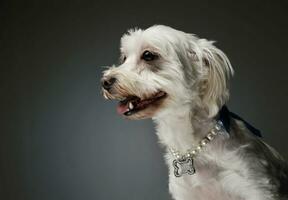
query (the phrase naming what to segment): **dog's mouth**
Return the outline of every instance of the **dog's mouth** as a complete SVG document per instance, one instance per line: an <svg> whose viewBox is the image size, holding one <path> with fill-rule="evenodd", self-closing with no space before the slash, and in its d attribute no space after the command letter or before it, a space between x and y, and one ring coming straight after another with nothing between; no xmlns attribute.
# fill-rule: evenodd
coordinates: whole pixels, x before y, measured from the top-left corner
<svg viewBox="0 0 288 200"><path fill-rule="evenodd" d="M138 112L143 110L152 105L153 105L157 104L160 100L164 99L167 95L168 94L162 91L158 91L160 92L155 93L149 97L145 99L142 99L136 96L129 96L124 99L125 100L120 101L117 107L117 110L118 114L124 115L126 116L130 116Z"/></svg>

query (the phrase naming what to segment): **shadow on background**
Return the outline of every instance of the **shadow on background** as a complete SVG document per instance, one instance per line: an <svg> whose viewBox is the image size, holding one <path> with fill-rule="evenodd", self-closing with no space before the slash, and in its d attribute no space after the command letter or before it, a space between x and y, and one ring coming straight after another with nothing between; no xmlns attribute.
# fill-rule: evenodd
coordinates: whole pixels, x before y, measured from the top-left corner
<svg viewBox="0 0 288 200"><path fill-rule="evenodd" d="M262 130L265 140L288 158L287 135L287 116L288 110L287 71L288 41L287 37L288 5L284 0L275 2L263 1L255 1L251 3L227 1L210 3L203 1L191 1L173 3L150 1L129 2L87 1L55 1L24 1L8 1L0 3L1 28L0 48L0 84L1 125L0 138L0 199L7 200L96 200L112 199L123 200L170 199L168 192L167 170L150 120L140 121L127 121L116 115L114 102L105 102L100 94L99 80L103 66L117 62L120 36L129 28L137 26L143 28L156 24L163 24L210 39L218 41L217 46L227 53L237 73L232 82L232 95L229 105L231 110L239 114Z"/></svg>

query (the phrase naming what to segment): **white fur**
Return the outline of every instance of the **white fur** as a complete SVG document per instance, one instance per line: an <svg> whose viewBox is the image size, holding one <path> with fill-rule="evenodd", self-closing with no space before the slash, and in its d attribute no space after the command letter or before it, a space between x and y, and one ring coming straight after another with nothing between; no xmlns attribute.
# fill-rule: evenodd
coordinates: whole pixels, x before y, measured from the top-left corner
<svg viewBox="0 0 288 200"><path fill-rule="evenodd" d="M169 181L169 189L174 199L179 200L188 200L192 199L203 200L236 200L240 199L251 200L263 200L274 199L268 191L264 191L259 188L257 182L261 183L268 183L268 178L263 177L258 180L249 180L249 167L243 158L239 157L238 152L242 149L238 149L234 151L226 151L225 146L225 139L230 136L222 135L214 141L194 160L196 170L196 174L191 176L185 176L180 178L174 177L173 170L171 163L175 159L168 151L165 157L170 170ZM157 125L157 133L161 142L170 147L174 147L184 152L191 147L196 146L195 137L191 130L193 130L190 123L184 120L190 117L180 115L172 115L163 119L154 119ZM243 176L236 173L239 170Z"/></svg>
<svg viewBox="0 0 288 200"><path fill-rule="evenodd" d="M123 36L121 40L121 55L127 59L119 66L111 68L104 72L104 77L116 76L119 83L118 87L126 92L143 98L159 90L165 91L168 95L163 107L151 117L156 124L157 134L161 143L168 148L174 148L182 152L196 145L208 132L215 123L214 118L220 108L228 99L228 88L227 84L229 77L234 73L229 61L225 54L206 39L200 39L196 36L179 31L166 26L156 25L145 30L133 29ZM168 151L165 157L170 170L169 179L169 188L174 200L189 200L193 199L202 200L266 200L275 199L271 193L262 188L270 188L268 178L264 176L255 178L242 152L249 144L233 149L228 149L229 139L229 134L221 134L202 152L195 159L196 175L189 175L178 178L174 177L172 166L173 157ZM147 49L152 50L160 55L159 61L152 64L148 64L140 60L142 52ZM111 98L121 98L117 94L113 95L103 92ZM159 68L155 73L152 68Z"/></svg>

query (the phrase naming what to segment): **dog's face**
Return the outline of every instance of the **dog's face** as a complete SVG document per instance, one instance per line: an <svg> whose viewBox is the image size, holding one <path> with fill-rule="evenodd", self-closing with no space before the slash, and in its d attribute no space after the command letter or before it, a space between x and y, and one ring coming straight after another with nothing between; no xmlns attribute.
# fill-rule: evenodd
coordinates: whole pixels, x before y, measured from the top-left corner
<svg viewBox="0 0 288 200"><path fill-rule="evenodd" d="M113 66L105 71L102 79L103 93L104 97L108 99L115 99L120 101L117 107L118 113L130 119L140 119L154 117L172 112L186 105L196 104L204 100L205 95L202 90L209 90L207 83L209 75L209 67L203 67L203 65L210 65L211 60L208 56L206 61L202 55L202 51L197 43L201 41L194 36L165 26L154 26L144 30L131 30L121 38L121 53L120 60L121 64L117 67ZM212 44L205 40L209 44L214 47Z"/></svg>

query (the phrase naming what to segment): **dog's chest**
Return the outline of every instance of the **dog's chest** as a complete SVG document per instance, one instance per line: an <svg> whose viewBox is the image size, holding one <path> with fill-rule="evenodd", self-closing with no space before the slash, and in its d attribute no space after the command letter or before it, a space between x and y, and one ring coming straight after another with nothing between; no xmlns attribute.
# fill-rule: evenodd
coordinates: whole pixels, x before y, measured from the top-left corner
<svg viewBox="0 0 288 200"><path fill-rule="evenodd" d="M170 178L169 187L171 193L175 200L189 200L193 199L202 200L238 200L242 199L237 196L232 195L228 193L222 185L220 181L213 178L211 178L211 174L209 173L205 173L205 171L199 172L199 169L196 174L192 175L183 175L183 177L178 178L170 174Z"/></svg>
<svg viewBox="0 0 288 200"><path fill-rule="evenodd" d="M189 200L193 199L202 200L240 200L239 196L234 196L226 192L224 188L223 189L217 180L210 180L206 182L208 183L203 183L199 185L193 183L193 178L196 179L198 178L196 177L190 177L186 179L179 180L172 178L170 179L169 188L172 195L175 200ZM192 179L188 180L190 178L192 178Z"/></svg>
<svg viewBox="0 0 288 200"><path fill-rule="evenodd" d="M209 163L206 165L199 167L196 162L195 169L196 167L196 173L192 175L185 174L180 177L174 177L174 169L171 165L169 166L170 170L169 183L169 189L172 195L175 200L189 200L193 199L202 200L241 200L238 195L233 195L229 192L226 189L222 182L223 180L218 178L219 173L221 170L220 168ZM237 180L234 181L237 182Z"/></svg>

